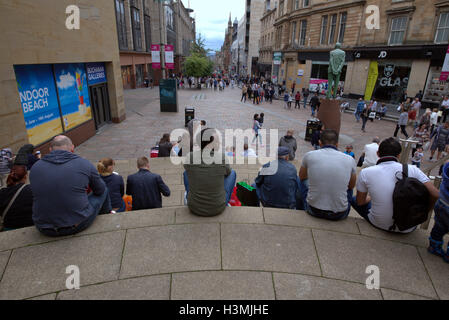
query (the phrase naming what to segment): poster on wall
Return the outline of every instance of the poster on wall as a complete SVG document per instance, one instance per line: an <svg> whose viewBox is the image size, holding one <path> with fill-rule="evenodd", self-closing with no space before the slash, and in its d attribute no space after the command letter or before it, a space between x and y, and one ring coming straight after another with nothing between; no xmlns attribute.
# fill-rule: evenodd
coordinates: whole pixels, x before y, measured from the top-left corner
<svg viewBox="0 0 449 320"><path fill-rule="evenodd" d="M364 98L365 101L370 101L372 97L378 78L378 62L376 61L371 61L370 63L368 75L366 84L366 88ZM394 66L388 65L385 69L385 74L389 73L389 77L390 75L390 78L394 71Z"/></svg>
<svg viewBox="0 0 449 320"><path fill-rule="evenodd" d="M92 115L87 82L87 78L85 70L85 64L58 64L54 65L54 69L61 110L65 130L69 130L93 118Z"/></svg>
<svg viewBox="0 0 449 320"><path fill-rule="evenodd" d="M160 49L160 45L151 45L152 63L153 70L154 69L161 69Z"/></svg>
<svg viewBox="0 0 449 320"><path fill-rule="evenodd" d="M165 45L165 65L167 69L175 69L174 60L174 49L173 45Z"/></svg>
<svg viewBox="0 0 449 320"><path fill-rule="evenodd" d="M62 128L55 84L51 65L44 64L42 65L22 65L14 66L20 100L24 116L29 142L34 145L40 144L63 132Z"/></svg>
<svg viewBox="0 0 449 320"><path fill-rule="evenodd" d="M98 84L107 82L105 64L101 62L99 63L87 63L86 65L88 81L88 85L90 86Z"/></svg>

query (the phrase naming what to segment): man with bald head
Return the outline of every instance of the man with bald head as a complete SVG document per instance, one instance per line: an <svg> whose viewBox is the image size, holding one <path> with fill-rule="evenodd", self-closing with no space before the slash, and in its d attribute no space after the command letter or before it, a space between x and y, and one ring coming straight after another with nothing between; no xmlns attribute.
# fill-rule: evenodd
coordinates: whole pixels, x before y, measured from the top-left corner
<svg viewBox="0 0 449 320"><path fill-rule="evenodd" d="M93 164L74 153L74 146L70 138L62 135L55 137L50 144L50 152L34 165L30 174L30 182L33 193L33 220L38 230L45 235L54 237L75 234L82 231L90 226L98 214L110 213L112 209L107 188ZM88 189L92 191L88 194Z"/></svg>

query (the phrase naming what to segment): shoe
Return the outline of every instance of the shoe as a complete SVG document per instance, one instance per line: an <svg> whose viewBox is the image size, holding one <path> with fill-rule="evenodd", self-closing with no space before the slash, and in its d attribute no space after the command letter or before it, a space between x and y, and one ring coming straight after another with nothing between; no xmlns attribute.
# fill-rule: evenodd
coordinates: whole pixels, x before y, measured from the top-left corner
<svg viewBox="0 0 449 320"><path fill-rule="evenodd" d="M442 257L446 256L442 248L443 242L434 240L430 237L429 238L429 243L428 252L435 255ZM446 254L447 259L449 259L449 256Z"/></svg>
<svg viewBox="0 0 449 320"><path fill-rule="evenodd" d="M184 205L187 205L187 193L185 190L184 199Z"/></svg>
<svg viewBox="0 0 449 320"><path fill-rule="evenodd" d="M112 211L111 209L110 214L116 214L117 212L113 210Z"/></svg>

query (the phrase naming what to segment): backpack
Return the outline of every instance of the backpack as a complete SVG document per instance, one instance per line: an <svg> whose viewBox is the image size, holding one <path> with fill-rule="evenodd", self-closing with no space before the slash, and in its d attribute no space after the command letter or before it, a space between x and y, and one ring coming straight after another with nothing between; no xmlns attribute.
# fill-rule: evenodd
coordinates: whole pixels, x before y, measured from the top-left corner
<svg viewBox="0 0 449 320"><path fill-rule="evenodd" d="M403 163L402 178L397 180L393 194L393 217L394 223L389 230L394 231L396 226L401 231L407 230L411 228L419 225L427 221L429 209L430 194L425 185L417 179L408 176L408 165Z"/></svg>

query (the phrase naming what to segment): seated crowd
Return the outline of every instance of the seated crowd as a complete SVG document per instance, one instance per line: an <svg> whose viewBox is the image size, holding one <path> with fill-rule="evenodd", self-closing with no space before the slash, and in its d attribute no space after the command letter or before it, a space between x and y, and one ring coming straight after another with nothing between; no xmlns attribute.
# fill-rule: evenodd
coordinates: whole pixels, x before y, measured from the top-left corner
<svg viewBox="0 0 449 320"><path fill-rule="evenodd" d="M369 152L376 150L378 161L363 168L357 177L354 157L338 150L338 135L335 131L327 129L320 132L319 149L304 154L299 172L291 162L295 155L296 143L289 143L293 132L289 131L277 150L278 158L262 167L253 185L261 204L268 207L304 210L313 217L335 221L347 218L352 207L364 219L374 227L388 232L411 233L416 227L400 231L393 218L393 196L399 173L407 169L405 175L420 182L428 192L429 210L435 206L435 225L431 233L429 251L442 257L449 263L449 253L442 249L443 237L449 230L449 193L447 188L449 181L449 163L443 168L443 180L440 193L420 169L412 165L404 166L398 162L403 148L395 138L388 138L381 142L378 138L373 139L373 146L365 150L367 161L370 157ZM15 162L7 179L7 187L0 190L0 209L5 230L34 225L42 233L48 236L61 236L75 234L89 227L98 215L125 211L124 194L132 196L133 210L162 208L162 196L170 197L170 189L159 175L151 172L149 158L143 157L137 160L138 172L128 177L125 191L124 179L114 172L114 160L106 158L100 161L96 168L87 160L74 153L74 145L67 136L57 136L51 141L50 152L34 163L30 172L30 185L26 184L28 171L25 163ZM236 173L226 161L226 154L219 151L219 139L203 128L196 137L201 150L185 152L187 161L184 166L185 203L193 214L201 216L213 216L221 214L228 205L236 183ZM169 143L166 136L162 143ZM198 164L193 159L201 159ZM356 195L352 195L355 187Z"/></svg>

